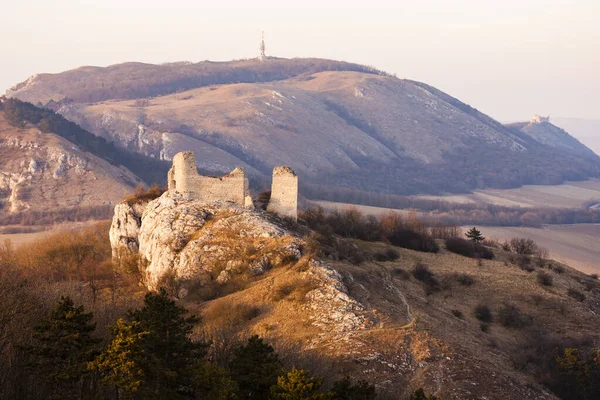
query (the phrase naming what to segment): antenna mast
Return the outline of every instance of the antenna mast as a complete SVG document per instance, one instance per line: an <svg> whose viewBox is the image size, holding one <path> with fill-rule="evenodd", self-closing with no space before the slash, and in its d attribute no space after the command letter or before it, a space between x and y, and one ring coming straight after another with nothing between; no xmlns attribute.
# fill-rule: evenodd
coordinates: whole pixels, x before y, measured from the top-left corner
<svg viewBox="0 0 600 400"><path fill-rule="evenodd" d="M263 61L264 60L266 59L266 55L265 50L266 50L265 46L264 35L264 31L262 31L262 35L260 47L260 53L259 60Z"/></svg>

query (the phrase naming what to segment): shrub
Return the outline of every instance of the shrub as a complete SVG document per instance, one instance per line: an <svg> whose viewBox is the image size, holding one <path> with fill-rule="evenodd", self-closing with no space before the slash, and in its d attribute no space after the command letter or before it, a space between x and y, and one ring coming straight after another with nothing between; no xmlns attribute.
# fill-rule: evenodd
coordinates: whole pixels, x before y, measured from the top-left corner
<svg viewBox="0 0 600 400"><path fill-rule="evenodd" d="M418 280L422 282L425 286L425 290L427 295L431 294L440 290L440 283L436 278L427 265L421 263L417 263L414 268L413 272L413 276Z"/></svg>
<svg viewBox="0 0 600 400"><path fill-rule="evenodd" d="M408 272L401 268L397 267L392 270L392 274L393 276L401 279L406 280L410 279L410 275Z"/></svg>
<svg viewBox="0 0 600 400"><path fill-rule="evenodd" d="M390 243L395 246L423 252L428 252L435 253L439 252L439 247L434 239L424 234L419 233L406 229L400 229L393 232L389 239Z"/></svg>
<svg viewBox="0 0 600 400"><path fill-rule="evenodd" d="M468 257L475 258L489 259L493 259L494 255L492 251L484 246L472 241L459 238L450 238L445 241L446 247L448 251Z"/></svg>
<svg viewBox="0 0 600 400"><path fill-rule="evenodd" d="M491 323L493 320L493 318L491 310L488 306L480 304L480 305L476 306L474 310L474 316L479 320L485 323Z"/></svg>
<svg viewBox="0 0 600 400"><path fill-rule="evenodd" d="M519 255L517 259L516 260L517 265L523 270L529 272L533 272L535 269L531 262L532 261L530 257L526 255Z"/></svg>
<svg viewBox="0 0 600 400"><path fill-rule="evenodd" d="M598 287L598 282L594 280L592 280L588 278L585 278L580 281L580 283L585 287L583 288L587 291L590 291Z"/></svg>
<svg viewBox="0 0 600 400"><path fill-rule="evenodd" d="M460 274L456 276L457 283L458 282L464 286L471 286L474 282L474 281L473 277L467 274Z"/></svg>
<svg viewBox="0 0 600 400"><path fill-rule="evenodd" d="M158 185L155 184L148 188L147 189L143 186L138 186L132 195L128 196L125 200L129 205L139 204L151 201L161 196L166 190L160 188Z"/></svg>
<svg viewBox="0 0 600 400"><path fill-rule="evenodd" d="M539 271L541 272L538 272L537 279L538 283L544 286L552 286L553 284L553 279L551 275L543 271Z"/></svg>
<svg viewBox="0 0 600 400"><path fill-rule="evenodd" d="M594 274L590 274L590 278L595 279L593 280L597 280L599 279L599 275L595 273Z"/></svg>
<svg viewBox="0 0 600 400"><path fill-rule="evenodd" d="M457 310L455 309L451 311L452 315L459 319L463 319L464 315L460 310Z"/></svg>
<svg viewBox="0 0 600 400"><path fill-rule="evenodd" d="M527 317L521 313L521 311L516 306L509 304L505 304L499 309L497 313L498 317L498 321L505 327L510 328L520 328L525 326L528 322Z"/></svg>
<svg viewBox="0 0 600 400"><path fill-rule="evenodd" d="M518 254L527 255L531 255L535 254L538 250L538 246L532 239L526 238L513 238L510 242L510 247L512 251Z"/></svg>
<svg viewBox="0 0 600 400"><path fill-rule="evenodd" d="M483 322L481 323L480 324L480 330L485 333L487 333L489 330L489 324Z"/></svg>
<svg viewBox="0 0 600 400"><path fill-rule="evenodd" d="M551 270L559 274L561 274L565 272L565 269L562 265L550 264L549 265L550 270Z"/></svg>
<svg viewBox="0 0 600 400"><path fill-rule="evenodd" d="M430 228L430 234L433 238L445 240L451 238L460 236L460 229L455 225L451 225L442 223L438 223Z"/></svg>
<svg viewBox="0 0 600 400"><path fill-rule="evenodd" d="M567 292L568 296L569 296L576 300L580 302L584 301L586 297L583 293L576 289L570 288Z"/></svg>
<svg viewBox="0 0 600 400"><path fill-rule="evenodd" d="M385 252L387 256L388 260L393 261L399 259L400 255L398 251L392 248L388 248ZM597 275L596 278L597 280Z"/></svg>

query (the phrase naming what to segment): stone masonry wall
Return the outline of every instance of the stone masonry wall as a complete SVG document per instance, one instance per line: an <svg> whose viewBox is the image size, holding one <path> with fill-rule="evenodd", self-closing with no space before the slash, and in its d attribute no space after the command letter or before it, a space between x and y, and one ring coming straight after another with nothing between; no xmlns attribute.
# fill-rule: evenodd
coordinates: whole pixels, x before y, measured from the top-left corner
<svg viewBox="0 0 600 400"><path fill-rule="evenodd" d="M195 156L193 152L180 152L173 157L173 165L168 174L168 190L178 192L191 199L209 203L216 201L225 201L232 202L245 207L253 208L252 200L249 194L248 181L243 170L239 168L234 169L231 173L222 177L214 177L202 176L198 174L195 161ZM273 172L271 197L266 211L297 220L298 186L298 178L296 174L290 167L282 166L274 168Z"/></svg>
<svg viewBox="0 0 600 400"><path fill-rule="evenodd" d="M272 212L281 216L290 218L297 220L298 186L298 178L295 172L290 167L284 166L274 168L273 173L272 182L271 197L267 207L267 211Z"/></svg>
<svg viewBox="0 0 600 400"><path fill-rule="evenodd" d="M207 202L213 202L219 200L232 202L244 206L246 202L246 190L248 185L243 169L239 168L234 169L231 173L222 177L209 177L199 175L196 168L195 157L194 152L182 152L175 155L173 159L173 166L169 172L168 181L168 189L177 191L187 196L192 199Z"/></svg>

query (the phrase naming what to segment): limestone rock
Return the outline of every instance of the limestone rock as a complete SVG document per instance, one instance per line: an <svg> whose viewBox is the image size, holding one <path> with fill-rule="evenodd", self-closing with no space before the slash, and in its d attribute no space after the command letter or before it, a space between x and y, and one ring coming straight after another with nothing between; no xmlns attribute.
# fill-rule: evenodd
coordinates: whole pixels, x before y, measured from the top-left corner
<svg viewBox="0 0 600 400"><path fill-rule="evenodd" d="M228 271L217 276L220 284L239 274L260 275L270 268L301 258L301 240L277 224L276 218L263 211L253 210L237 204L226 202L205 203L174 191L168 191L159 198L150 202L145 208L137 225L138 212L124 202L117 206L111 232L111 243L115 252L117 248L138 249L145 271L146 284L151 290L159 287L165 274L173 274L178 281L207 282L215 271Z"/></svg>
<svg viewBox="0 0 600 400"><path fill-rule="evenodd" d="M115 206L113 218L109 235L112 251L113 261L118 262L121 257L137 255L139 248L138 238L141 225L141 217L147 203L133 204L133 205L123 201Z"/></svg>

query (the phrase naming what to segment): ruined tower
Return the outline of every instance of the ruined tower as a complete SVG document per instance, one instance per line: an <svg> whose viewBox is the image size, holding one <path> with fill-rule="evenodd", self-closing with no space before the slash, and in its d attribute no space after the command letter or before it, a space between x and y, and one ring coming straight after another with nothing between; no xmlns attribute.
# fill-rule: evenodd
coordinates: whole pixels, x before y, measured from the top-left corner
<svg viewBox="0 0 600 400"><path fill-rule="evenodd" d="M288 166L281 166L273 168L271 196L267 207L267 211L272 212L281 216L292 218L293 220L297 220L298 186L298 178L295 172Z"/></svg>

